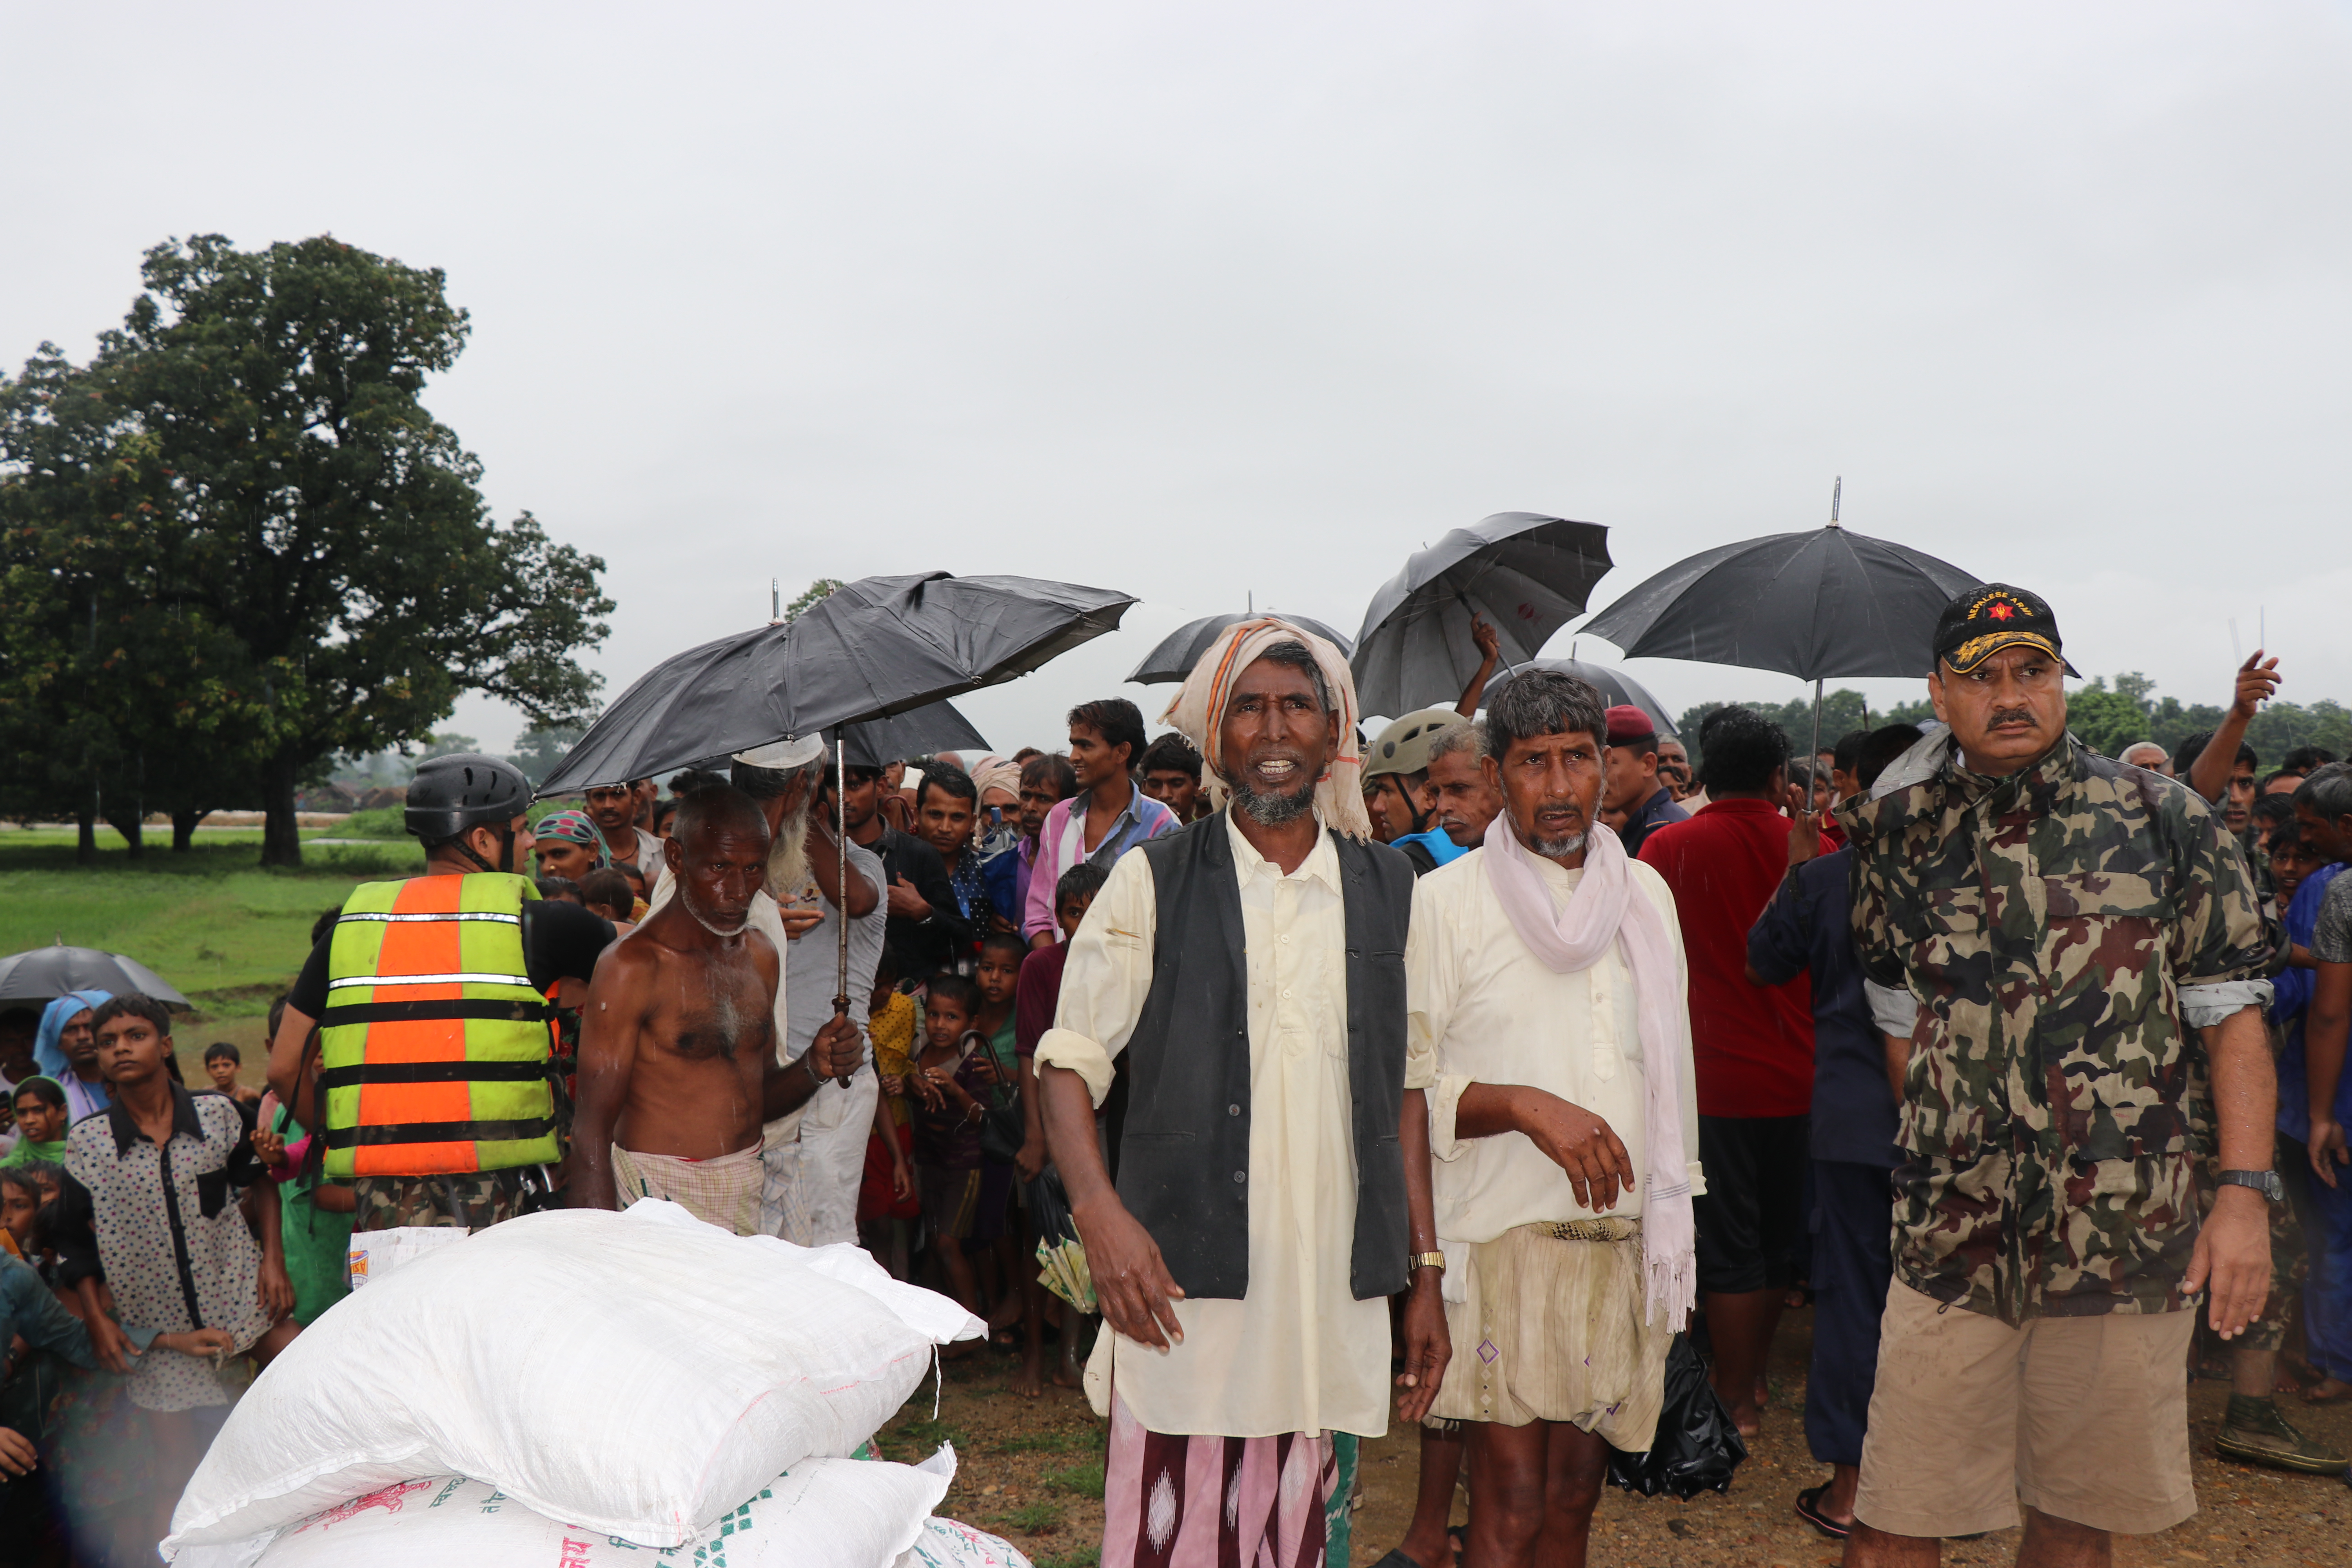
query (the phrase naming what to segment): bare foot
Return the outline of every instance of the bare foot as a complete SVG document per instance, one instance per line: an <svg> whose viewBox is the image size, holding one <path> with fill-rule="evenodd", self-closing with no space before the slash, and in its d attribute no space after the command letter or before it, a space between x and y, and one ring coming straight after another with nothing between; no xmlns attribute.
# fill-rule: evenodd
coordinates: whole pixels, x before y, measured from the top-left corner
<svg viewBox="0 0 2352 1568"><path fill-rule="evenodd" d="M1022 1365L1012 1381L1012 1390L1024 1398L1034 1400L1042 1397L1042 1380L1039 1358L1033 1354L1024 1357Z"/></svg>
<svg viewBox="0 0 2352 1568"><path fill-rule="evenodd" d="M2323 1378L2303 1392L2303 1398L2306 1403L2315 1405L2337 1403L2352 1395L2352 1384L2332 1376Z"/></svg>
<svg viewBox="0 0 2352 1568"><path fill-rule="evenodd" d="M1453 1568L1455 1561L1451 1541L1442 1530L1434 1530L1425 1536L1417 1531L1410 1531L1396 1550L1420 1568Z"/></svg>
<svg viewBox="0 0 2352 1568"><path fill-rule="evenodd" d="M1083 1387L1082 1370L1067 1356L1059 1358L1051 1380L1058 1387L1068 1389L1077 1389Z"/></svg>
<svg viewBox="0 0 2352 1568"><path fill-rule="evenodd" d="M1755 1404L1740 1404L1730 1406L1730 1412L1736 1429L1743 1439L1753 1439L1760 1434L1760 1408Z"/></svg>

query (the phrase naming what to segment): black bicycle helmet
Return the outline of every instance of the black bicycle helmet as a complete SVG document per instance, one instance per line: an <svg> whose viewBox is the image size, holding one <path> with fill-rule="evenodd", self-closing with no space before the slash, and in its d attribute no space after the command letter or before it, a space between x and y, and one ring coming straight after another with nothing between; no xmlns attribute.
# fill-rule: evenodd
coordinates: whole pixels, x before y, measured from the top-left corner
<svg viewBox="0 0 2352 1568"><path fill-rule="evenodd" d="M426 759L419 767L404 797L404 826L428 846L457 838L477 826L506 830L517 816L526 813L532 800L533 789L522 773L509 763L485 754L450 754Z"/></svg>

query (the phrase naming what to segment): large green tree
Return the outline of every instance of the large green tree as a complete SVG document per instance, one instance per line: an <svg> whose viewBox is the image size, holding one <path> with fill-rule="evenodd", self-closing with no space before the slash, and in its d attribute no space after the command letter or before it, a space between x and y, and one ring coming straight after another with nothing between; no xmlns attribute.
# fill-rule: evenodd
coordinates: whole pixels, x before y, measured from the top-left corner
<svg viewBox="0 0 2352 1568"><path fill-rule="evenodd" d="M86 368L46 348L17 382L0 385L0 405L26 410L0 428L0 517L11 537L2 611L54 598L42 630L8 647L0 691L38 687L44 700L0 719L13 735L81 737L63 718L93 702L116 766L135 752L155 779L160 748L206 748L189 771L244 776L266 810L264 863L299 864L294 794L334 753L360 754L426 737L467 690L504 698L542 725L578 722L598 683L573 656L605 635L601 560L552 542L529 512L500 524L479 493L480 464L420 402L426 378L451 367L469 333L467 313L447 302L443 274L370 254L327 236L243 252L217 235L157 246L143 259L144 290ZM108 633L71 651L68 622L85 586ZM106 647L119 647L131 676L105 665ZM133 675L152 667L154 691L142 696ZM68 743L50 771L78 767ZM150 697L178 716L159 723ZM186 645L206 660L190 672Z"/></svg>

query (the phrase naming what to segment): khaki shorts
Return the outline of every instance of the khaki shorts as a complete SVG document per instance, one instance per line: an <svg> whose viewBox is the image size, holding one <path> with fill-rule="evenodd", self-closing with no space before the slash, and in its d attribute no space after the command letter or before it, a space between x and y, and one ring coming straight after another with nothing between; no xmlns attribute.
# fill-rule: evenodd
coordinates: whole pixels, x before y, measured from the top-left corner
<svg viewBox="0 0 2352 1568"><path fill-rule="evenodd" d="M1959 1536L2016 1526L2020 1501L2047 1515L2093 1529L2136 1535L2164 1531L2197 1511L2190 1471L2186 1400L2186 1355L2196 1316L2192 1311L2039 1319L2014 1330L1994 1318L1940 1304L1897 1279L1889 1289L1854 1515L1883 1532L1922 1538Z"/></svg>

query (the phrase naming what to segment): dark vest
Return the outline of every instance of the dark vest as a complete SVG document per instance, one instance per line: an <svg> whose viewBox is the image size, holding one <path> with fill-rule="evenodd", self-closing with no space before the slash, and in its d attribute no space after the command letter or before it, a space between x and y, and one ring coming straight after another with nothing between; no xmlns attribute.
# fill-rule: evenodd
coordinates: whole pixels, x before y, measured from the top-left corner
<svg viewBox="0 0 2352 1568"><path fill-rule="evenodd" d="M1190 1299L1241 1299L1247 1290L1251 1070L1243 915L1224 814L1220 813L1139 846L1154 874L1157 910L1152 984L1119 1066L1124 1110L1118 1140L1117 1189L1127 1209L1152 1235L1174 1279ZM1349 1281L1358 1300L1393 1294L1407 1284L1408 1221L1399 1130L1405 1060L1406 994L1403 958L1414 878L1406 858L1386 847L1334 836L1343 890L1347 1025L1358 1194Z"/></svg>

